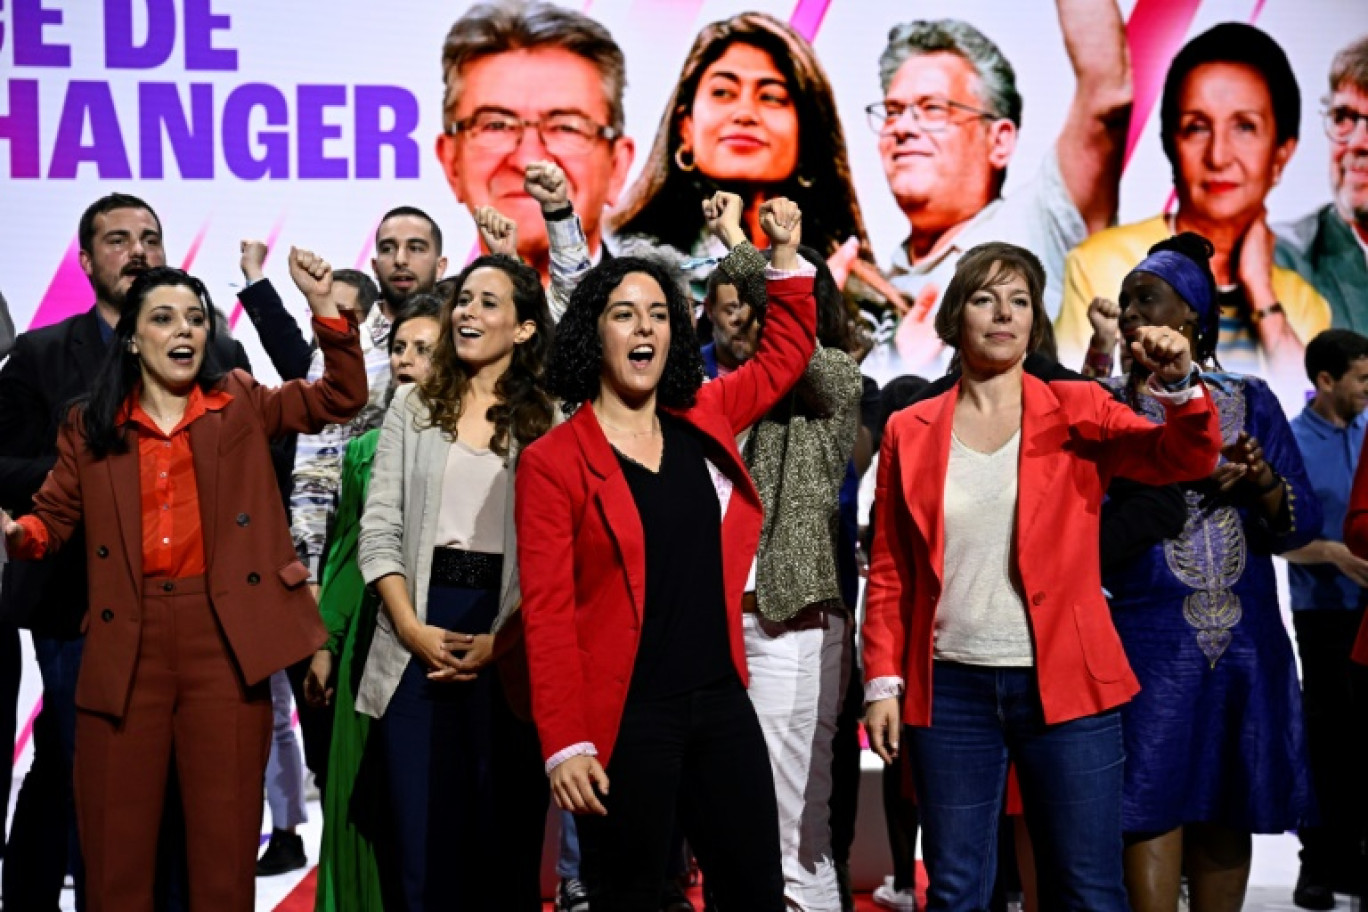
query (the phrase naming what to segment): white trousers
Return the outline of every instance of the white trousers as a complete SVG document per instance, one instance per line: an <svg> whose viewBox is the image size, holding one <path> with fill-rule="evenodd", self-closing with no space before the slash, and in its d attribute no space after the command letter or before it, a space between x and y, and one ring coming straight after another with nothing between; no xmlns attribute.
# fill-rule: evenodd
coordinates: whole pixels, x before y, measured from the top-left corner
<svg viewBox="0 0 1368 912"><path fill-rule="evenodd" d="M794 631L763 621L757 614L743 614L746 651L750 677L749 695L758 716L769 751L776 791L786 903L789 909L811 912L840 912L841 905L831 845L829 802L832 789L832 747L842 695L851 665L847 637L848 620L843 614L829 613L827 626Z"/></svg>
<svg viewBox="0 0 1368 912"><path fill-rule="evenodd" d="M273 714L273 737L267 765L265 783L267 802L270 809L273 829L289 829L308 822L305 795L305 774L301 750L293 726L293 701L291 688L285 669L272 674L270 680Z"/></svg>

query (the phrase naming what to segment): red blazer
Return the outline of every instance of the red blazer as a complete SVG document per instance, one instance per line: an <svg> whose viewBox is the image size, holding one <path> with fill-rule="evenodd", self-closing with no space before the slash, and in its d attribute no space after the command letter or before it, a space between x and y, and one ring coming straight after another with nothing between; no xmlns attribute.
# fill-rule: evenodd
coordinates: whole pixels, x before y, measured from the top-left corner
<svg viewBox="0 0 1368 912"><path fill-rule="evenodd" d="M525 637L531 680L533 713L545 759L579 742L593 743L604 766L611 756L637 652L646 586L645 541L639 514L619 461L588 405L522 452L516 477L516 517ZM809 277L769 282L770 307L758 350L750 362L726 377L703 384L694 407L676 414L702 434L708 458L731 486L722 521L723 572L732 658L741 681L748 681L741 617L741 596L758 543L762 520L761 503L735 444L735 435L762 417L800 379L814 348L815 313Z"/></svg>
<svg viewBox="0 0 1368 912"><path fill-rule="evenodd" d="M1166 424L1157 425L1136 414L1096 383L1074 379L1046 382L1028 373L1024 376L1015 551L1018 573L1034 642L1039 691L1047 724L1094 714L1127 701L1140 689L1111 621L1099 574L1099 510L1111 477L1121 475L1152 484L1199 480L1215 469L1221 443L1218 415L1209 394L1169 411ZM876 495L875 534L867 590L867 617L862 631L866 680L896 675L905 681L903 719L908 725L931 725L933 636L944 561L943 498L954 413L960 388L957 382L948 392L905 409L890 420L882 442Z"/></svg>
<svg viewBox="0 0 1368 912"><path fill-rule="evenodd" d="M1343 533L1344 541L1351 552L1360 557L1368 557L1368 468L1368 460L1360 459L1354 476ZM1353 660L1361 664L1368 665L1368 615L1361 624L1352 653Z"/></svg>
<svg viewBox="0 0 1368 912"><path fill-rule="evenodd" d="M269 440L287 433L318 433L328 424L349 421L368 400L367 376L356 329L341 334L315 321L314 328L325 356L325 372L318 382L291 381L279 388L264 387L240 369L228 374L217 387L234 397L221 411L210 411L190 425L210 600L243 678L249 686L312 654L326 639L315 601L304 584L309 573L296 557L268 446ZM84 522L89 582L89 609L82 626L87 636L76 692L76 704L83 709L121 718L126 710L140 643L143 589L140 474L136 442L127 451L96 460L85 445L78 416L59 432L57 463L36 496L34 513L49 531L49 554L59 549Z"/></svg>

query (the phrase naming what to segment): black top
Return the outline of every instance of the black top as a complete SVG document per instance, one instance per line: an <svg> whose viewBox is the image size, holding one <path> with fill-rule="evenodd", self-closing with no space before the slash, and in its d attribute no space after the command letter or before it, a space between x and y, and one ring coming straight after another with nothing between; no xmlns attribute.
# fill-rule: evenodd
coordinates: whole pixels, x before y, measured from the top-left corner
<svg viewBox="0 0 1368 912"><path fill-rule="evenodd" d="M662 698L693 690L734 674L729 645L722 566L720 506L697 432L683 421L662 413L663 456L656 474L618 452L627 483L631 489L644 531L646 558L646 600L641 634L629 694L633 698Z"/></svg>

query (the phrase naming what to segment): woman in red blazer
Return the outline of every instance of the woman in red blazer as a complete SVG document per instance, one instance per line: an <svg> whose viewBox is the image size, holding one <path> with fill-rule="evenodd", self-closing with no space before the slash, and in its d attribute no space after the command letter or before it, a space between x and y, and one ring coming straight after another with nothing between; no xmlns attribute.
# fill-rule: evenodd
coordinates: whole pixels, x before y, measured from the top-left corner
<svg viewBox="0 0 1368 912"><path fill-rule="evenodd" d="M898 413L887 425L881 451L864 639L868 729L874 750L888 763L897 752L905 721L923 827L929 910L986 909L993 882L994 844L1009 760L1015 763L1035 851L1041 908L1106 912L1128 909L1122 874L1121 805L1123 754L1118 707L1139 689L1110 620L1099 578L1099 510L1109 479L1118 474L1155 485L1206 477L1215 466L1220 444L1216 413L1194 374L1187 340L1167 327L1142 330L1132 351L1156 375L1154 390L1167 406L1167 423L1159 427L1136 415L1097 384L1070 376L1043 381L1024 369L1025 358L1044 337L1043 270L1033 253L994 242L965 253L948 287L935 325L941 340L958 351L963 375L944 392Z"/></svg>
<svg viewBox="0 0 1368 912"><path fill-rule="evenodd" d="M86 644L76 692L75 796L90 911L152 909L158 837L170 761L175 758L186 822L191 910L252 910L263 782L273 725L268 676L310 655L326 639L303 567L295 556L268 449L268 440L286 433L317 433L324 425L349 420L367 401L367 381L357 333L331 303L331 270L311 253L291 253L292 269L303 280L326 365L322 379L265 389L240 370L225 374L206 356L214 330L214 309L202 282L176 269L157 267L135 279L90 399L75 407L60 436L58 462L35 498L33 513L16 522L0 517L8 549L15 557L33 559L55 552L84 524L89 572L90 610L85 620Z"/></svg>
<svg viewBox="0 0 1368 912"><path fill-rule="evenodd" d="M557 803L577 814L584 878L596 911L658 909L677 815L723 907L768 912L784 909L774 787L765 742L749 699L740 602L761 529L761 504L736 447L736 436L767 412L798 381L814 348L815 317L810 266L797 257L800 215L795 204L778 198L762 206L762 225L773 245L768 314L758 352L746 366L704 386L702 360L677 275L652 260L619 257L587 273L559 326L547 376L549 390L577 407L571 419L525 450L517 477L516 515L534 715ZM704 203L705 215L723 241L742 240L739 197L721 194Z"/></svg>

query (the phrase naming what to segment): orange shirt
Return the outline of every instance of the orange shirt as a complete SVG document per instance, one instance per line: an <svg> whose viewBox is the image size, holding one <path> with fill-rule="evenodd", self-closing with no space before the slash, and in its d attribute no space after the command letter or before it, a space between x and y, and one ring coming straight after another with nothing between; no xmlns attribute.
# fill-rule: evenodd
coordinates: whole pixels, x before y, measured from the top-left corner
<svg viewBox="0 0 1368 912"><path fill-rule="evenodd" d="M218 390L205 393L193 386L181 421L169 434L162 432L140 405L140 389L136 389L126 401L115 423L132 423L137 439L141 491L143 576L181 578L205 574L206 566L196 477L188 427L207 412L220 410L233 400L232 394ZM16 559L37 560L46 554L49 538L46 526L36 516L28 515L17 520L27 533L24 543L10 556ZM347 331L351 325L342 317L316 321L337 331Z"/></svg>
<svg viewBox="0 0 1368 912"><path fill-rule="evenodd" d="M125 406L124 415L134 426L138 447L142 512L143 577L181 578L204 575L206 568L196 477L188 427L208 411L221 409L233 399L227 392L215 391L206 394L193 387L181 422L168 434L162 432L133 395Z"/></svg>
<svg viewBox="0 0 1368 912"><path fill-rule="evenodd" d="M223 391L202 392L197 385L191 391L183 417L169 435L161 431L139 403L139 392L135 391L124 404L116 423L131 423L136 436L140 473L143 576L179 578L202 575L206 570L197 485L189 432L190 425L209 411L223 409L234 397ZM38 559L46 553L48 542L47 527L35 516L30 515L17 520L27 532L27 538L14 556L21 559Z"/></svg>

